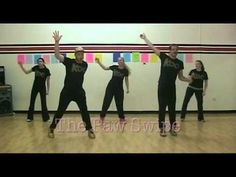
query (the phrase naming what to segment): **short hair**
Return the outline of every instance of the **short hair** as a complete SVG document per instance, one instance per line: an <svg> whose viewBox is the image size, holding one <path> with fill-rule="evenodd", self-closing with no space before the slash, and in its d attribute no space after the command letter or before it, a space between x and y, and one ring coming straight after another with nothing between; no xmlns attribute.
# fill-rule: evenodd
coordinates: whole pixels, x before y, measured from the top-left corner
<svg viewBox="0 0 236 177"><path fill-rule="evenodd" d="M76 48L75 49L75 53L80 52L84 52L84 51L83 47L78 47Z"/></svg>
<svg viewBox="0 0 236 177"><path fill-rule="evenodd" d="M173 46L177 47L178 48L180 47L176 44L170 44L169 46L169 50L171 50Z"/></svg>
<svg viewBox="0 0 236 177"><path fill-rule="evenodd" d="M45 62L43 58L38 58L37 61L38 64L40 59L41 60L42 60L44 64Z"/></svg>

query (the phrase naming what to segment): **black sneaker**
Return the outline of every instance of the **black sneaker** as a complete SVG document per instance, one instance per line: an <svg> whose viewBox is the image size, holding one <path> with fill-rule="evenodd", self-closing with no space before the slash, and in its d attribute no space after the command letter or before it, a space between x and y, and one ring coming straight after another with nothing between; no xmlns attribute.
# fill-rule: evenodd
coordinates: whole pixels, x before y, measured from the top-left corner
<svg viewBox="0 0 236 177"><path fill-rule="evenodd" d="M48 137L50 138L54 138L55 137L54 134L54 129L49 128L48 133Z"/></svg>
<svg viewBox="0 0 236 177"><path fill-rule="evenodd" d="M165 137L167 136L166 131L163 129L161 129L160 132L160 136Z"/></svg>
<svg viewBox="0 0 236 177"><path fill-rule="evenodd" d="M185 118L181 118L181 122L184 122L185 120Z"/></svg>
<svg viewBox="0 0 236 177"><path fill-rule="evenodd" d="M120 118L119 121L120 125L126 125L128 123L127 119L123 118Z"/></svg>
<svg viewBox="0 0 236 177"><path fill-rule="evenodd" d="M34 120L30 119L25 120L28 122L32 122Z"/></svg>
<svg viewBox="0 0 236 177"><path fill-rule="evenodd" d="M105 117L101 117L100 115L100 119L99 122L102 127L105 123Z"/></svg>
<svg viewBox="0 0 236 177"><path fill-rule="evenodd" d="M51 123L49 122L51 122L49 118L48 120L43 120L43 122Z"/></svg>
<svg viewBox="0 0 236 177"><path fill-rule="evenodd" d="M88 137L91 139L95 139L95 137L96 137L94 132L93 129L89 129L91 130L88 130Z"/></svg>
<svg viewBox="0 0 236 177"><path fill-rule="evenodd" d="M177 134L175 130L171 130L170 133L172 136L177 136Z"/></svg>

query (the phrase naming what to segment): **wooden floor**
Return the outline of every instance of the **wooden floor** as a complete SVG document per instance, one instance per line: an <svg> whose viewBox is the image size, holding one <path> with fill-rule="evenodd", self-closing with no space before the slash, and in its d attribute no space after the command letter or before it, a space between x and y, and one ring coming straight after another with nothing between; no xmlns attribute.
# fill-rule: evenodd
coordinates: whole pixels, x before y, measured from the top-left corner
<svg viewBox="0 0 236 177"><path fill-rule="evenodd" d="M81 118L79 114L65 114L62 120L55 131L55 139L50 139L46 136L50 123L43 123L40 115L36 113L34 122L29 123L25 121L26 114L17 114L13 117L0 117L0 153L236 153L236 113L220 114L205 114L206 123L199 123L196 118L196 114L189 114L185 122L180 122L180 130L177 137L174 137L169 134L165 137L160 137L157 125L157 115L153 114L130 114L126 115L129 121L124 129L117 124L117 116L112 114L107 117L109 120L104 127L98 125L98 115L94 114L91 115L93 125L96 132L96 140L89 139L81 123Z"/></svg>

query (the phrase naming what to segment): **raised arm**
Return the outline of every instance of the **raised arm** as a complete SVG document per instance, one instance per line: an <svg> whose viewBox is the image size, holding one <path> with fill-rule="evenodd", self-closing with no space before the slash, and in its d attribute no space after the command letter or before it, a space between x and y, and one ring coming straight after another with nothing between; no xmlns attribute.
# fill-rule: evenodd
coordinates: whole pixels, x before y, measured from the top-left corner
<svg viewBox="0 0 236 177"><path fill-rule="evenodd" d="M126 93L129 93L129 77L127 76L126 75L125 80L127 91Z"/></svg>
<svg viewBox="0 0 236 177"><path fill-rule="evenodd" d="M59 42L62 36L62 35L59 34L59 31L55 31L54 33L53 31L53 36L55 43L54 49L56 58L61 62L65 61L64 60L64 56L62 55L61 55L60 51Z"/></svg>
<svg viewBox="0 0 236 177"><path fill-rule="evenodd" d="M160 56L160 52L162 52L152 44L149 40L144 33L142 34L140 34L140 38L144 40L149 47L159 56Z"/></svg>
<svg viewBox="0 0 236 177"><path fill-rule="evenodd" d="M18 63L20 67L25 74L28 74L32 72L31 68L30 70L27 70L24 68L22 63Z"/></svg>
<svg viewBox="0 0 236 177"><path fill-rule="evenodd" d="M110 70L110 68L105 66L105 64L104 66L98 58L95 58L95 60L99 65L102 69L106 70Z"/></svg>

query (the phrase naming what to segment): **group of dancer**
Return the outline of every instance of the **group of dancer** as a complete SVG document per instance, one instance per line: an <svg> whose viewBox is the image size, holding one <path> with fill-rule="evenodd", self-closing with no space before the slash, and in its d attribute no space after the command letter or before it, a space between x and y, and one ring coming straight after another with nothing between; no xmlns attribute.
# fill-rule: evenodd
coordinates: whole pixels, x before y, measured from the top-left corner
<svg viewBox="0 0 236 177"><path fill-rule="evenodd" d="M175 82L178 74L179 80L190 83L188 85L183 103L181 114L181 121L185 120L188 104L193 94L196 96L198 108L198 121L203 122L205 121L203 113L203 97L206 93L208 82L208 76L203 64L199 59L195 61L196 69L191 70L188 77L184 77L183 74L184 65L181 60L177 59L178 49L178 45L174 44L169 46L169 53L168 55L162 52L149 41L145 34L139 35L161 60L161 66L157 95L158 93L159 113L159 120L160 135L163 137L167 136L165 119L166 107L168 107L170 126L170 133L173 137L177 135L176 129L176 112L175 108L176 104L176 89ZM82 47L77 47L74 53L75 59L73 60L61 54L60 51L59 43L62 37L57 30L53 33L55 44L54 48L56 57L61 63L65 65L66 73L64 82L64 86L60 94L59 103L57 110L50 125L48 133L48 138L54 138L54 132L60 120L63 116L70 102L73 101L78 105L85 127L88 132L88 138L95 139L95 133L92 127L86 101L86 94L83 88L84 75L89 65L83 60L85 51ZM95 59L100 67L105 70L110 70L113 72L112 77L107 86L100 115L100 120L101 124L104 124L106 114L114 97L119 118L119 123L123 125L127 124L127 119L125 118L123 106L124 98L123 80L125 79L126 89L126 93L129 93L129 81L130 69L125 63L124 57L120 57L118 60L118 65L104 66L98 58ZM47 108L46 97L49 93L50 85L50 71L46 66L43 58L37 59L38 65L34 66L31 70L26 70L23 66L23 64L19 62L21 68L26 75L35 71L35 77L31 93L30 104L27 117L27 122L33 121L33 117L35 101L38 93L40 93L42 110L42 115L43 121L48 122L50 119Z"/></svg>

